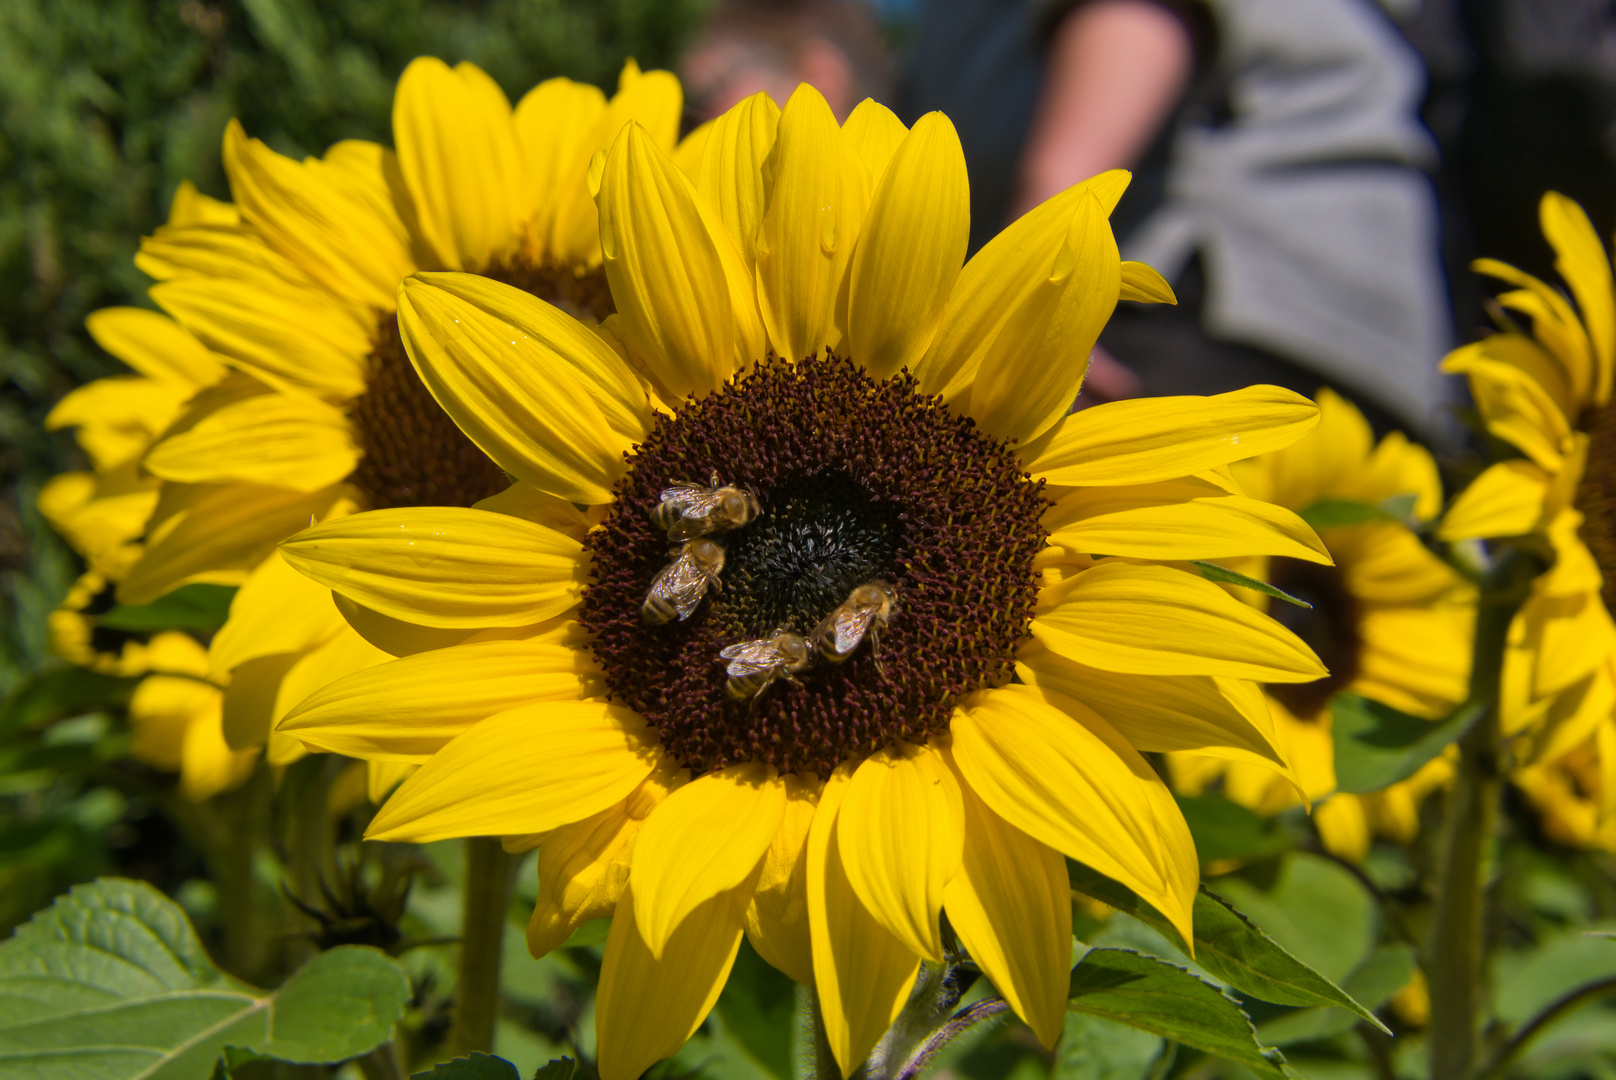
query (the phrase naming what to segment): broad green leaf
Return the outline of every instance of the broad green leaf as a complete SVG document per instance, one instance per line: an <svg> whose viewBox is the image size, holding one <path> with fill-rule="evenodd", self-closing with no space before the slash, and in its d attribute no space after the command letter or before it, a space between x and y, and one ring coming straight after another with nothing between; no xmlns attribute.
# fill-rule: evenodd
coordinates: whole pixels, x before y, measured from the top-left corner
<svg viewBox="0 0 1616 1080"><path fill-rule="evenodd" d="M1229 860L1248 861L1283 853L1293 845L1273 818L1265 818L1246 807L1222 797L1187 796L1174 796L1191 830L1200 861L1204 866Z"/></svg>
<svg viewBox="0 0 1616 1080"><path fill-rule="evenodd" d="M1389 497L1378 504L1338 498L1321 498L1300 512L1299 516L1315 530L1350 526L1379 521L1407 522L1411 517L1418 498L1414 493L1408 493Z"/></svg>
<svg viewBox="0 0 1616 1080"><path fill-rule="evenodd" d="M1414 951L1405 944L1378 948L1344 981L1344 989L1369 1009L1379 1008L1407 984L1415 969ZM1316 1007L1301 1010L1279 1017L1259 1027L1259 1037L1267 1044L1281 1046L1334 1037L1352 1029L1360 1020L1341 1008Z"/></svg>
<svg viewBox="0 0 1616 1080"><path fill-rule="evenodd" d="M1588 942L1589 931L1612 933L1612 925L1602 919L1599 924L1549 936L1534 948L1522 952L1500 951L1495 959L1496 968L1493 995L1494 1013L1507 1024L1517 1027L1528 1022L1557 1000L1588 984L1616 977L1616 949Z"/></svg>
<svg viewBox="0 0 1616 1080"><path fill-rule="evenodd" d="M1230 584L1249 589L1311 611L1312 605L1283 591L1272 585L1205 560L1194 560L1192 563L1204 578L1215 583Z"/></svg>
<svg viewBox="0 0 1616 1080"><path fill-rule="evenodd" d="M1068 1002L1070 1010L1119 1022L1245 1066L1258 1076L1281 1078L1290 1075L1278 1050L1263 1049L1249 1020L1236 1002L1216 987L1169 963L1126 950L1090 949L1072 971Z"/></svg>
<svg viewBox="0 0 1616 1080"><path fill-rule="evenodd" d="M430 1070L414 1073L411 1080L519 1080L519 1073L512 1063L496 1055L474 1052L468 1056L440 1063ZM562 1058L548 1063L539 1070L533 1080L570 1080L577 1065L570 1059Z"/></svg>
<svg viewBox="0 0 1616 1080"><path fill-rule="evenodd" d="M228 617L231 604L237 589L233 587L204 584L191 584L176 589L150 604L137 606L118 605L95 619L102 628L135 633L145 633L163 630L211 631L223 626Z"/></svg>
<svg viewBox="0 0 1616 1080"><path fill-rule="evenodd" d="M286 1061L308 1064L338 1062L367 1052L388 1038L410 992L404 972L380 951L347 945L319 955L275 991L261 991L223 974L206 956L182 910L146 883L105 879L71 890L0 945L0 1076L27 1076L36 1080L122 1080L205 1080L226 1047L234 1046Z"/></svg>
<svg viewBox="0 0 1616 1080"><path fill-rule="evenodd" d="M1343 1007L1378 1025L1379 1021L1341 988L1292 955L1238 911L1202 887L1192 911L1195 937L1193 960L1214 977L1222 980L1244 995L1271 1003L1301 1007L1326 1005ZM1073 888L1139 919L1165 936L1176 947L1188 955L1189 950L1179 934L1163 916L1127 888L1083 865L1067 862Z"/></svg>
<svg viewBox="0 0 1616 1080"><path fill-rule="evenodd" d="M1067 1015L1057 1052L1055 1080L1141 1080L1166 1047L1162 1037L1109 1020L1071 1010Z"/></svg>
<svg viewBox="0 0 1616 1080"><path fill-rule="evenodd" d="M1349 793L1366 793L1380 790L1412 775L1465 733L1483 711L1481 706L1465 705L1443 721L1428 721L1401 712L1373 700L1349 694L1337 694L1331 704L1337 790Z"/></svg>
<svg viewBox="0 0 1616 1080"><path fill-rule="evenodd" d="M716 1007L730 1035L746 1049L768 1073L780 1080L793 1080L794 1062L789 1034L796 1019L796 985L786 976L762 960L744 938L732 971Z"/></svg>
<svg viewBox="0 0 1616 1080"><path fill-rule="evenodd" d="M572 1058L563 1057L557 1059L553 1059L535 1071L532 1080L571 1080L578 1072L577 1064Z"/></svg>
<svg viewBox="0 0 1616 1080"><path fill-rule="evenodd" d="M1378 911L1371 893L1353 873L1335 861L1309 852L1293 852L1279 861L1258 885L1254 876L1229 875L1207 882L1209 890L1243 913L1247 919L1296 958L1339 987L1369 955L1378 939Z"/></svg>

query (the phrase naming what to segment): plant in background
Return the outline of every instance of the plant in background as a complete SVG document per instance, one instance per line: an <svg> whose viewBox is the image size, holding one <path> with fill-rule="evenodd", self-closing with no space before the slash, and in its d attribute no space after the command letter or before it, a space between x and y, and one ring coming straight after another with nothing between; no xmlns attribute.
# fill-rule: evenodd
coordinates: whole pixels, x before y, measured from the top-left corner
<svg viewBox="0 0 1616 1080"><path fill-rule="evenodd" d="M1301 604L1243 591L1311 645L1330 669L1329 677L1312 683L1270 686L1265 690L1280 742L1297 769L1301 793L1274 775L1243 763L1175 755L1174 776L1189 790L1199 790L1221 774L1226 796L1269 815L1305 796L1325 849L1355 862L1363 862L1373 832L1407 843L1417 829L1419 799L1446 780L1451 765L1437 757L1413 776L1377 792L1338 793L1331 708L1338 694L1349 694L1431 722L1449 717L1467 698L1476 589L1425 545L1415 528L1436 518L1442 506L1440 481L1431 455L1395 431L1376 444L1366 420L1352 404L1325 388L1318 395L1321 425L1304 438L1274 453L1236 463L1233 473L1248 496L1291 509L1317 528L1335 564L1280 558L1232 562L1231 567L1268 582Z"/></svg>
<svg viewBox="0 0 1616 1080"><path fill-rule="evenodd" d="M416 371L464 432L522 483L496 508L379 510L320 524L282 545L288 561L365 612L469 639L340 679L288 715L280 729L316 748L421 765L381 809L368 835L396 840L503 834L512 848L539 846L540 893L528 944L542 955L591 918L612 915L596 1012L601 1076L628 1079L680 1048L718 998L744 932L763 958L817 992L822 1038L839 1069L908 1075L948 1037L927 1041L949 986L939 967L968 955L1047 1047L1079 979L1071 972L1068 855L1124 884L1188 942L1198 868L1185 822L1139 751L1229 746L1288 774L1250 680L1304 682L1325 671L1291 632L1172 560L1249 553L1328 558L1300 518L1232 494L1222 467L1235 456L1291 443L1317 422L1314 405L1282 389L1112 405L1065 417L1094 340L1119 297L1171 299L1153 271L1120 261L1106 220L1126 177L1107 173L1033 210L964 266L967 179L953 126L936 114L907 129L869 101L839 129L820 95L804 86L781 112L761 93L715 122L692 181L644 129L632 123L591 170L615 315L600 332L510 286L467 274L416 275L401 289L400 331ZM1045 526L1048 503L1067 526L1145 498L1152 511L1112 528L1102 557ZM724 664L739 643L766 657L761 689ZM913 1022L899 1021L918 975L924 991ZM647 602L666 582L678 619Z"/></svg>

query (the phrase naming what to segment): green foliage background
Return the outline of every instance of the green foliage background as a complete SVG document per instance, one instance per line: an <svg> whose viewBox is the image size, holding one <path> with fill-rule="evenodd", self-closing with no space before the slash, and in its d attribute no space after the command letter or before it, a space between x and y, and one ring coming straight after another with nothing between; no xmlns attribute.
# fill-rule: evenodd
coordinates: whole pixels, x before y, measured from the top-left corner
<svg viewBox="0 0 1616 1080"><path fill-rule="evenodd" d="M669 67L710 0L224 0L8 0L0 6L0 470L6 496L0 506L0 698L47 661L43 619L77 573L77 564L32 508L41 481L79 463L70 435L45 433L42 422L53 403L74 386L121 367L92 344L82 326L87 313L110 304L144 303L145 278L131 264L139 239L163 219L176 186L187 177L218 198L228 194L218 158L221 135L231 116L279 151L302 157L347 137L390 140L391 96L396 79L411 58L424 54L479 64L514 98L543 78L562 74L612 89L625 55L648 67Z"/></svg>

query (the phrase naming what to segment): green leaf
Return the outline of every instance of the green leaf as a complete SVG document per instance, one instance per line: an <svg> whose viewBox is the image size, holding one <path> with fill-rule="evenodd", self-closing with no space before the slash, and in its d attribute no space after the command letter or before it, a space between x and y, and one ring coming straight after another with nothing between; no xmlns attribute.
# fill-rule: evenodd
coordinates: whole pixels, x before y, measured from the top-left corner
<svg viewBox="0 0 1616 1080"><path fill-rule="evenodd" d="M1406 493L1388 497L1377 504L1338 498L1320 498L1300 512L1299 516L1315 530L1343 527L1379 521L1387 521L1406 524L1412 517L1418 498L1416 493Z"/></svg>
<svg viewBox="0 0 1616 1080"><path fill-rule="evenodd" d="M793 1080L794 1064L790 1035L796 1014L795 983L761 959L744 939L730 975L716 1007L730 1035L746 1049L764 1069L779 1080Z"/></svg>
<svg viewBox="0 0 1616 1080"><path fill-rule="evenodd" d="M1205 579L1217 583L1231 584L1250 589L1311 611L1312 605L1283 591L1272 585L1204 560L1194 560L1192 563Z"/></svg>
<svg viewBox="0 0 1616 1080"><path fill-rule="evenodd" d="M1163 1053L1165 1043L1159 1036L1095 1016L1070 1010L1066 1017L1057 1055L1056 1080L1140 1080Z"/></svg>
<svg viewBox="0 0 1616 1080"><path fill-rule="evenodd" d="M67 665L45 670L35 675L13 691L0 709L0 734L42 726L56 720L97 710L115 708L126 704L139 680L102 675L77 666Z"/></svg>
<svg viewBox="0 0 1616 1080"><path fill-rule="evenodd" d="M1227 903L1202 887L1192 910L1195 942L1192 959L1210 974L1249 997L1276 1004L1302 1007L1326 1005L1342 1007L1379 1026L1380 1022L1344 990L1295 957ZM1162 933L1174 946L1189 956L1190 951L1173 925L1129 889L1080 864L1068 862L1072 887L1136 918Z"/></svg>
<svg viewBox="0 0 1616 1080"><path fill-rule="evenodd" d="M440 1063L430 1070L414 1073L411 1080L519 1080L519 1073L512 1063L496 1055L474 1052L468 1056ZM570 1080L576 1065L571 1059L561 1058L550 1062L537 1071L533 1080Z"/></svg>
<svg viewBox="0 0 1616 1080"><path fill-rule="evenodd" d="M1278 1050L1263 1049L1249 1020L1235 1001L1216 987L1173 965L1126 950L1091 949L1072 971L1067 1008L1137 1028L1245 1066L1259 1076L1283 1078L1290 1075Z"/></svg>
<svg viewBox="0 0 1616 1080"><path fill-rule="evenodd" d="M118 879L105 879L72 890L23 926L0 949L0 1075L26 1075L40 1080L139 1077L155 1080L204 1080L228 1046L301 1064L333 1063L364 1054L388 1038L410 992L405 972L378 950L348 945L317 956L275 992L257 990L222 973L206 956L182 910L148 884Z"/></svg>
<svg viewBox="0 0 1616 1080"><path fill-rule="evenodd" d="M1339 987L1369 955L1378 939L1378 912L1372 895L1353 873L1333 860L1306 852L1293 852L1275 864L1263 864L1266 874L1229 875L1208 883L1209 890L1232 906L1291 955Z"/></svg>
<svg viewBox="0 0 1616 1080"><path fill-rule="evenodd" d="M604 944L609 933L611 920L608 916L584 921L569 937L560 948L577 948Z"/></svg>
<svg viewBox="0 0 1616 1080"><path fill-rule="evenodd" d="M206 584L189 584L176 589L150 604L139 606L118 605L96 619L96 624L103 628L134 633L148 633L162 630L213 631L224 625L236 591L235 587Z"/></svg>
<svg viewBox="0 0 1616 1080"><path fill-rule="evenodd" d="M563 1057L550 1061L535 1071L532 1080L571 1080L578 1072L577 1064L572 1058Z"/></svg>
<svg viewBox="0 0 1616 1080"><path fill-rule="evenodd" d="M1413 950L1404 944L1379 948L1345 980L1344 988L1356 999L1371 1009L1379 1008L1407 983L1413 974L1415 966ZM1259 1027L1259 1037L1267 1044L1282 1046L1334 1037L1352 1029L1359 1019L1341 1008L1316 1007L1289 1013Z"/></svg>
<svg viewBox="0 0 1616 1080"><path fill-rule="evenodd" d="M1463 705L1444 721L1431 721L1408 715L1378 702L1355 695L1337 693L1331 704L1337 790L1348 793L1366 793L1380 790L1410 776L1463 735L1484 710L1480 705Z"/></svg>
<svg viewBox="0 0 1616 1080"><path fill-rule="evenodd" d="M1246 807L1224 797L1174 796L1190 829L1202 865L1229 860L1249 861L1281 853L1292 847L1291 842L1272 818L1265 818Z"/></svg>

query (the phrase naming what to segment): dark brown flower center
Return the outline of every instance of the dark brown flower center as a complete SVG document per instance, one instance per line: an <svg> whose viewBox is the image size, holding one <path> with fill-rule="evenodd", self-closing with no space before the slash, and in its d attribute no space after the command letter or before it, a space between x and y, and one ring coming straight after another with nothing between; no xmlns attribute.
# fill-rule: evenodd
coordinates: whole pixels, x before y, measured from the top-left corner
<svg viewBox="0 0 1616 1080"><path fill-rule="evenodd" d="M757 759L786 772L828 773L841 761L869 754L897 740L920 742L946 730L956 701L972 690L1009 681L1017 645L1026 639L1036 595L1032 559L1044 542L1042 484L1027 477L1015 452L917 389L908 375L877 382L843 359L830 357L793 364L771 359L702 400L689 400L672 416L660 417L651 435L631 452L606 526L589 535L596 575L584 598L581 620L590 631L613 698L646 715L670 755L698 772ZM707 483L715 471L722 482L755 491L761 513L741 529L713 535L726 549L720 589L709 591L690 619L650 627L640 615L648 587L680 550L650 518L663 490L679 482ZM785 629L806 635L860 585L876 579L892 584L897 605L879 640L879 666L867 639L841 664L816 663L790 681L777 680L754 700L730 701L720 650Z"/></svg>
<svg viewBox="0 0 1616 1080"><path fill-rule="evenodd" d="M1602 598L1607 609L1616 612L1616 402L1601 407L1592 414L1587 425L1590 440L1585 468L1574 499L1575 508L1584 515L1580 536L1593 555L1603 577Z"/></svg>
<svg viewBox="0 0 1616 1080"><path fill-rule="evenodd" d="M368 509L423 506L469 506L508 487L508 476L466 437L440 407L417 375L403 347L394 311L380 318L366 368L366 391L349 406L362 457L348 481L362 492ZM578 274L568 267L511 261L489 267L482 275L518 287L582 319L599 322L614 310L602 270Z"/></svg>
<svg viewBox="0 0 1616 1080"><path fill-rule="evenodd" d="M1267 685L1267 692L1300 719L1309 719L1321 709L1332 695L1354 682L1361 668L1362 637L1360 627L1361 612L1359 602L1346 588L1341 568L1285 558L1274 558L1271 565L1270 584L1312 605L1311 610L1275 599L1270 601L1269 614L1311 647L1331 673L1327 677L1310 683Z"/></svg>

